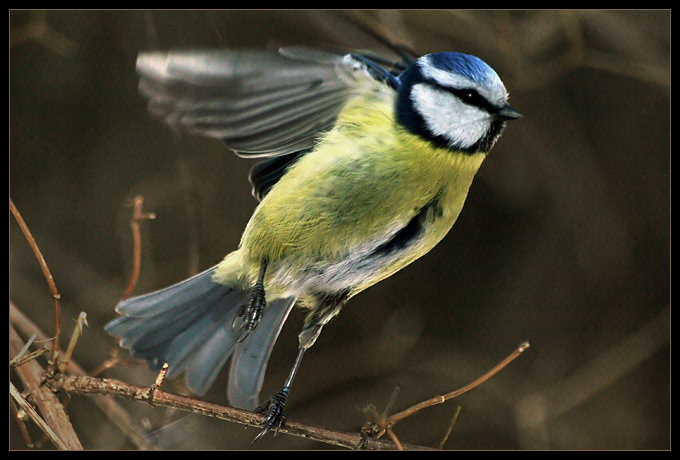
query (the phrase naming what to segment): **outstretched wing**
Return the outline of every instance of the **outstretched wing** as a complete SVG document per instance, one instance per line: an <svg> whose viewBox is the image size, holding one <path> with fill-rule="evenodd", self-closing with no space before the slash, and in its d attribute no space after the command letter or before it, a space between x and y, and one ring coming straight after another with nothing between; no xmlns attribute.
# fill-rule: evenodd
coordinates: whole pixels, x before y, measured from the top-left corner
<svg viewBox="0 0 680 460"><path fill-rule="evenodd" d="M342 106L355 87L367 78L395 79L387 71L365 58L299 48L292 48L276 51L230 50L153 52L140 54L137 61L137 70L140 76L140 90L149 100L150 112L167 123L192 132L222 140L239 155L251 157L270 157L287 155L312 148L320 133L330 129Z"/></svg>

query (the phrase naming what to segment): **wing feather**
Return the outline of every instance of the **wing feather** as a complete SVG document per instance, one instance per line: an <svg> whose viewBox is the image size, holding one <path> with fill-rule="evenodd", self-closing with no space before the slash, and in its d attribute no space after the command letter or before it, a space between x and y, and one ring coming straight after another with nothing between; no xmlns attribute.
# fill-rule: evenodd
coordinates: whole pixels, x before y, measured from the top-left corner
<svg viewBox="0 0 680 460"><path fill-rule="evenodd" d="M376 81L396 88L399 83L394 74L382 67L385 61L366 54L342 54L306 48L292 47L276 51L252 50L177 51L141 53L137 61L140 92L148 98L149 112L169 125L197 134L221 140L239 156L251 158L276 158L253 168L250 175L254 198L261 200L287 169L289 165L301 155L313 149L322 134L331 129L346 100L363 84Z"/></svg>
<svg viewBox="0 0 680 460"><path fill-rule="evenodd" d="M330 128L347 98L361 78L357 78L355 62L340 54L295 48L284 51L238 50L154 52L140 54L137 61L137 70L140 76L139 90L149 99L150 112L169 124L192 132L222 140L237 153L244 156L269 157L290 154L313 147L320 133ZM369 72L365 72L363 78L374 78Z"/></svg>

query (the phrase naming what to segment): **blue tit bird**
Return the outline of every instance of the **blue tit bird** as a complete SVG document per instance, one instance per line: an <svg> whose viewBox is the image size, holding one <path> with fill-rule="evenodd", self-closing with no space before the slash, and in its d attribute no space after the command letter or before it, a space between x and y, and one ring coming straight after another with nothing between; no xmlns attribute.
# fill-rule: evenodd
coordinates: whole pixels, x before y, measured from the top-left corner
<svg viewBox="0 0 680 460"><path fill-rule="evenodd" d="M151 113L173 126L218 139L242 157L263 159L249 172L253 195L259 202L244 231L239 246L214 267L170 287L121 302L115 309L122 315L105 326L107 333L120 338L120 345L158 370L165 362L169 365L168 378L184 374L187 387L198 396L206 392L230 357L228 399L232 405L266 414L259 437L285 423L285 403L305 352L314 344L323 328L352 297L425 255L449 232L460 213L474 177L508 121L522 116L508 104L508 92L496 72L478 57L457 52L435 52L390 68L368 54L340 54L308 49L288 48L275 51L222 50L142 53L137 61L141 93L148 98ZM289 375L280 390L260 405L259 397L270 352L294 304L307 310L299 341L299 350Z"/></svg>

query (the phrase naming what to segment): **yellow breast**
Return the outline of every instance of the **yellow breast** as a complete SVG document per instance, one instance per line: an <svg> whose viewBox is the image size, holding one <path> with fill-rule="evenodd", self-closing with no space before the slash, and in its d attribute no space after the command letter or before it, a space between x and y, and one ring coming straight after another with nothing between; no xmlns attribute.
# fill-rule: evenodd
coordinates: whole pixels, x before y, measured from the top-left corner
<svg viewBox="0 0 680 460"><path fill-rule="evenodd" d="M460 213L470 185L484 158L482 153L471 155L438 148L401 128L394 121L394 91L382 86L375 86L350 101L339 116L335 127L321 139L316 149L300 158L270 191L257 208L243 235L240 251L242 262L249 261L250 278L254 278L261 259L268 259L271 268L271 283L292 283L304 273L333 273L334 280L342 278L341 271L366 270L355 277L348 274L347 284L361 280L361 290L390 275L427 252L446 235ZM375 266L359 262L362 254L367 255L409 224L419 212L436 200L438 210L425 222L416 245L386 261L376 261Z"/></svg>

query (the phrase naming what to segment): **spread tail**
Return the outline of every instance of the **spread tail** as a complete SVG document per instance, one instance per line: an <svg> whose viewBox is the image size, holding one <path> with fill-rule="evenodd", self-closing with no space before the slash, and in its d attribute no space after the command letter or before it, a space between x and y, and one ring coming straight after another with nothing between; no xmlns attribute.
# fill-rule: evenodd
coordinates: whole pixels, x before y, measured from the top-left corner
<svg viewBox="0 0 680 460"><path fill-rule="evenodd" d="M226 286L213 281L214 267L167 288L123 301L115 308L122 316L105 325L105 331L113 336L120 337L120 345L130 350L133 357L146 360L152 368L159 370L166 361L169 365L167 377L172 378L184 372L187 386L194 394L203 395L212 385L229 357L233 355L231 364L228 394L231 405L245 409L252 409L258 405L258 395L262 385L267 362L279 333L294 303L294 299L277 299L270 302L257 326L243 342L238 342L243 333L232 325L241 308L250 301L250 292L237 287Z"/></svg>

